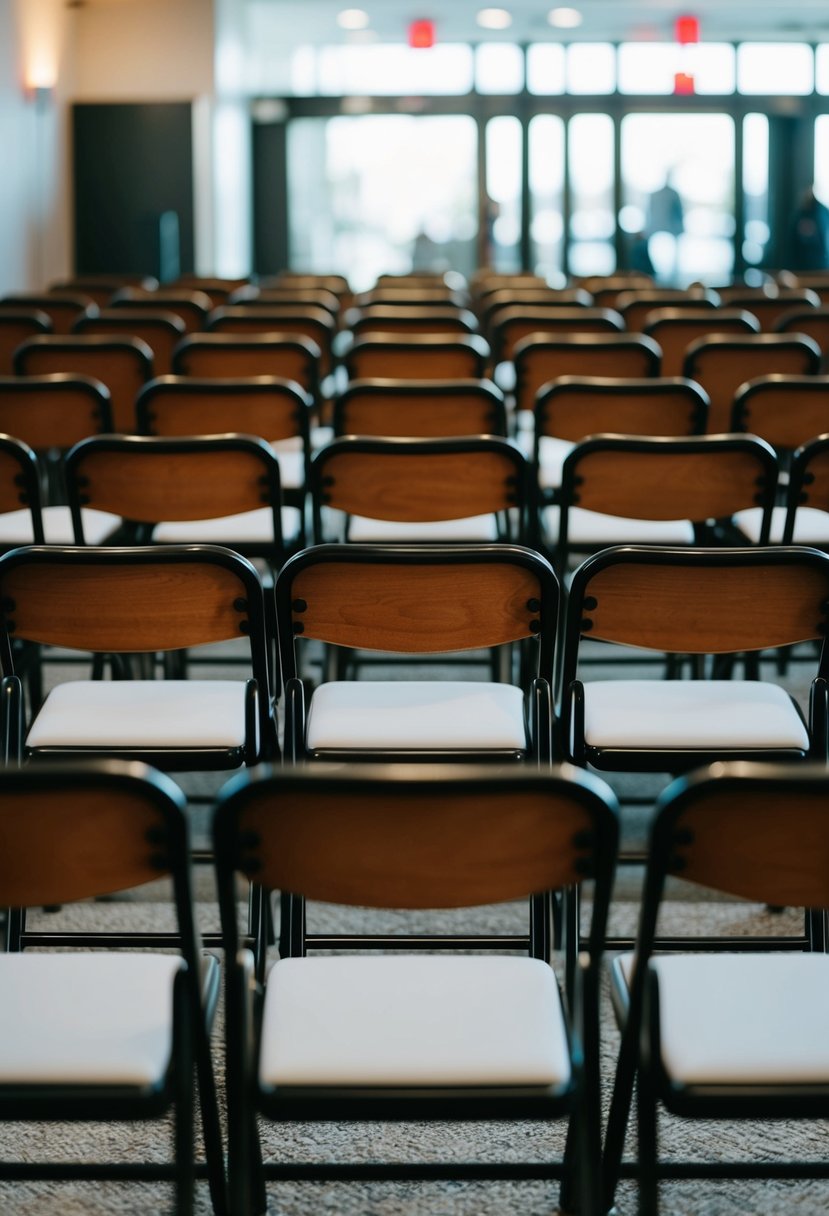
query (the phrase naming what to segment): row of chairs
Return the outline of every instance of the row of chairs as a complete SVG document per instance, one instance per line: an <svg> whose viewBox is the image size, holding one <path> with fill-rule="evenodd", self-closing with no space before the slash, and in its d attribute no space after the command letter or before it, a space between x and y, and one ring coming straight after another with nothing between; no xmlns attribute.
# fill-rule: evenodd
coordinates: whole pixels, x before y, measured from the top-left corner
<svg viewBox="0 0 829 1216"><path fill-rule="evenodd" d="M284 688L285 754L292 759L528 758L546 764L554 755L609 771L680 772L717 758L827 759L827 659L824 635L829 594L829 554L802 546L732 548L620 546L598 552L580 566L572 579L565 618L559 628L559 583L544 557L516 545L320 545L289 558L276 579L274 614L267 611L260 578L247 560L224 548L192 544L187 546L89 547L34 546L17 549L0 558L0 594L3 616L4 736L10 757L124 753L171 769L232 768L277 754L272 700ZM502 654L485 681L350 679L349 659L361 650L409 657L494 651ZM31 720L23 733L21 682L44 645L118 657L114 678L59 683L42 705L31 695ZM585 676L584 648L596 640L660 655L697 656L696 678L591 680ZM758 668L750 663L746 681L731 678L735 655L758 655L805 642L820 644L807 717L777 682L757 680ZM243 636L248 680L185 680L174 653ZM337 659L318 688L309 679L308 644L324 644ZM158 653L167 653L166 680L155 679ZM280 669L270 657L278 643Z"/></svg>
<svg viewBox="0 0 829 1216"><path fill-rule="evenodd" d="M720 765L676 782L661 798L653 831L636 952L614 961L615 994L623 1036L607 1132L603 1139L600 1097L600 970L618 837L617 802L608 787L576 770L512 770L437 766L260 770L231 782L220 798L213 831L225 952L228 1185L225 1189L222 1137L208 1035L219 982L217 962L201 955L193 908L183 794L153 769L111 761L72 767L36 766L8 775L0 792L0 901L19 907L89 898L172 875L181 952L13 952L0 955L4 991L0 1115L8 1121L147 1119L175 1109L173 1166L4 1163L7 1177L172 1178L178 1214L192 1213L194 1177L208 1175L214 1211L242 1216L267 1210L266 1181L281 1178L559 1178L561 1209L596 1215L611 1208L619 1175L636 1172L642 1213L658 1212L658 1177L827 1176L825 1163L672 1162L663 1167L656 1140L656 1109L702 1119L820 1118L826 1111L825 1045L826 957L824 952L654 956L656 919L669 876L747 899L827 907L827 772L762 765ZM344 905L404 909L477 907L590 881L593 907L579 970L577 1003L565 1002L546 954L443 957L429 954L309 957L300 932L262 982L237 923L237 879ZM278 1122L402 1120L569 1120L564 1157L533 1162L347 1164L263 1162L258 1117ZM633 1084L638 1077L639 1148L635 1164L621 1163ZM206 1162L194 1162L192 1083L197 1067Z"/></svg>

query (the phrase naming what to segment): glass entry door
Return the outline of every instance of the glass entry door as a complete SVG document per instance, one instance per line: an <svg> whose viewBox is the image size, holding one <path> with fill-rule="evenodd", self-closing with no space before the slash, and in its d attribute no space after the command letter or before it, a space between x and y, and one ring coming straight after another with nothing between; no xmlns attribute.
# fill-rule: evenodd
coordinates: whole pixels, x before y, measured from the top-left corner
<svg viewBox="0 0 829 1216"><path fill-rule="evenodd" d="M362 115L327 118L297 118L288 127L287 168L291 263L302 270L344 273L356 291L368 289L382 273L455 269L468 276L476 267L478 222L477 127L471 116Z"/></svg>
<svg viewBox="0 0 829 1216"><path fill-rule="evenodd" d="M640 270L650 261L657 281L669 285L684 286L697 279L713 285L730 280L734 263L735 128L733 119L728 114L647 114L628 114L621 121L622 206L618 221L632 258L638 258Z"/></svg>

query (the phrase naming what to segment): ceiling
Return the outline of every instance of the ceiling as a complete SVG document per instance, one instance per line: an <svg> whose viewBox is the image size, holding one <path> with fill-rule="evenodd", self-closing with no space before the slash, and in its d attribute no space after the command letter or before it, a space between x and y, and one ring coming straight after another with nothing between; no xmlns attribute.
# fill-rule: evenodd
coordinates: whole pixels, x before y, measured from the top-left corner
<svg viewBox="0 0 829 1216"><path fill-rule="evenodd" d="M351 40L405 41L408 23L417 18L433 18L440 42L469 42L495 39L522 42L569 39L622 41L626 40L671 41L676 16L686 13L698 16L703 41L764 40L829 41L829 0L696 0L632 0L566 0L581 11L584 20L578 30L553 30L546 15L558 0L236 0L251 8L268 11L268 23L277 20L287 43L333 44ZM507 30L496 32L482 30L474 20L479 9L493 4L510 10L514 22ZM360 7L369 14L369 31L347 34L336 23L337 14L346 7Z"/></svg>

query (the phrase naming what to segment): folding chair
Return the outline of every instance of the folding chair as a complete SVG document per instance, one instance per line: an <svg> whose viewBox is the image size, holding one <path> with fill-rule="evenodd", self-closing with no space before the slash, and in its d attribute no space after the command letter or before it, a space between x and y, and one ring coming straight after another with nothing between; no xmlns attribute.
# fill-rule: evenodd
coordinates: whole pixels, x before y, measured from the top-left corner
<svg viewBox="0 0 829 1216"><path fill-rule="evenodd" d="M321 352L320 373L322 377L329 375L332 369L332 348L336 330L336 320L329 311L313 304L270 304L255 301L245 304L225 304L215 309L207 319L206 332L236 334L263 334L272 333L295 334L306 337L318 346Z"/></svg>
<svg viewBox="0 0 829 1216"><path fill-rule="evenodd" d="M286 695L286 755L330 760L353 759L430 758L550 759L550 686L559 589L549 564L533 551L512 545L348 545L321 545L289 558L276 579L278 633ZM534 641L538 650L534 661L522 664L522 687L507 682L334 680L320 685L308 699L301 675L304 644L315 639L342 648L408 655L444 655Z"/></svg>
<svg viewBox="0 0 829 1216"><path fill-rule="evenodd" d="M782 316L793 309L803 310L820 307L820 297L814 292L808 289L786 289L780 288L774 296L751 295L747 296L735 296L729 302L729 306L746 310L756 317L763 332L772 332L778 329L777 323Z"/></svg>
<svg viewBox="0 0 829 1216"><path fill-rule="evenodd" d="M6 376L13 374L13 356L16 349L25 341L40 334L52 332L52 321L42 310L34 308L25 309L21 306L18 310L13 311L0 308L0 375Z"/></svg>
<svg viewBox="0 0 829 1216"><path fill-rule="evenodd" d="M20 376L38 376L50 373L69 373L90 376L102 382L109 390L113 425L121 433L135 432L135 399L139 390L153 375L152 352L145 342L135 338L72 334L68 336L46 335L26 341L15 353L14 364L16 374Z"/></svg>
<svg viewBox="0 0 829 1216"><path fill-rule="evenodd" d="M70 514L67 507L62 463L64 453L77 442L89 435L112 432L109 390L101 382L86 376L56 373L47 376L0 377L0 432L13 436L35 451L39 464L47 538L52 543L72 544L73 536ZM109 535L117 521L102 522L101 532L96 532L92 515L86 521L91 543L97 543Z"/></svg>
<svg viewBox="0 0 829 1216"><path fill-rule="evenodd" d="M718 1120L825 1119L829 1103L829 1067L825 1033L829 964L821 934L813 952L748 950L738 953L656 955L655 926L666 881L671 875L708 889L763 903L825 909L829 903L826 858L829 841L826 811L829 780L824 766L787 767L769 764L725 763L677 780L661 796L652 830L636 953L614 961L614 986L623 1035L606 1140L602 1211L610 1211L619 1174L632 1172L639 1179L639 1211L645 1216L658 1212L658 1181L685 1178L829 1177L825 1157L809 1162L762 1160L729 1162L713 1147L704 1162L662 1161L657 1142L657 1106L679 1117ZM633 1083L638 1074L639 1151L633 1169L620 1165ZM695 950L694 939L688 938L684 949Z"/></svg>
<svg viewBox="0 0 829 1216"><path fill-rule="evenodd" d="M713 760L769 758L782 761L826 760L829 659L825 646L829 593L829 555L806 547L668 548L629 545L607 549L587 559L572 578L563 645L561 732L570 760L602 770L680 773ZM587 638L677 656L697 656L697 672L709 656L709 678L650 680L637 679L581 681L581 645ZM811 689L808 720L781 685L756 679L728 679L735 656L793 645L806 640L821 640L822 647ZM757 675L755 660L748 669Z"/></svg>
<svg viewBox="0 0 829 1216"><path fill-rule="evenodd" d="M658 376L660 372L660 351L655 342L646 336L618 333L601 335L581 334L558 338L532 334L518 342L514 351L514 360L516 380L515 407L517 411L533 414L537 392L550 381L565 375L599 375L641 378Z"/></svg>
<svg viewBox="0 0 829 1216"><path fill-rule="evenodd" d="M822 371L829 369L829 306L812 306L804 309L796 308L785 311L778 317L773 326L774 332L789 333L802 333L816 342L822 353Z"/></svg>
<svg viewBox="0 0 829 1216"><path fill-rule="evenodd" d="M344 362L349 380L377 377L408 379L480 378L485 376L489 360L489 346L479 334L419 334L378 334L357 338L345 353Z"/></svg>
<svg viewBox="0 0 829 1216"><path fill-rule="evenodd" d="M305 503L310 461L310 418L312 399L298 383L278 377L260 376L218 380L184 376L158 377L143 387L136 400L137 429L142 434L170 437L229 433L234 431L258 437L270 443L279 459L281 485L286 504L302 509Z"/></svg>
<svg viewBox="0 0 829 1216"><path fill-rule="evenodd" d="M507 435L507 419L503 394L491 381L482 379L403 380L384 378L368 378L350 382L334 402L333 426L335 435L422 437L473 435Z"/></svg>
<svg viewBox="0 0 829 1216"><path fill-rule="evenodd" d="M716 293L704 288L694 288L674 289L650 286L646 288L638 287L622 293L617 297L615 307L624 320L624 325L628 332L644 332L643 326L650 313L657 310L675 307L679 308L712 309L718 307L719 299Z"/></svg>
<svg viewBox="0 0 829 1216"><path fill-rule="evenodd" d="M710 397L709 433L723 433L729 430L734 398L739 386L758 376L774 373L805 375L817 374L820 370L821 351L811 339L795 335L760 333L742 337L717 334L693 342L686 351L683 367L683 375L700 383Z"/></svg>
<svg viewBox="0 0 829 1216"><path fill-rule="evenodd" d="M153 1165L146 1162L2 1162L0 1177L147 1180L162 1178L173 1181L176 1213L186 1216L193 1212L194 1150L193 1125L193 1068L197 1064L206 1164L214 1212L227 1212L221 1138L206 1021L218 994L219 970L215 959L202 956L193 914L184 795L170 779L143 765L112 760L70 766L40 765L21 771L5 770L0 791L0 904L16 909L89 899L170 876L178 927L176 953L117 950L13 951L0 953L0 985L4 994L0 1014L0 1119L13 1122L99 1121L105 1143L107 1121L159 1119L172 1109L174 1164Z"/></svg>
<svg viewBox="0 0 829 1216"><path fill-rule="evenodd" d="M321 353L319 346L310 339L299 334L269 332L241 336L227 333L203 333L186 337L174 351L172 369L175 374L191 377L234 379L256 376L280 377L298 383L316 402L319 391Z"/></svg>
<svg viewBox="0 0 829 1216"><path fill-rule="evenodd" d="M704 306L700 309L694 302L686 305L655 309L647 315L641 331L658 343L662 352L661 370L664 376L683 376L686 352L692 343L716 334L733 334L737 336L757 334L761 331L759 321L749 311L725 307L719 307L713 310Z"/></svg>
<svg viewBox="0 0 829 1216"><path fill-rule="evenodd" d="M55 686L41 706L32 706L21 759L111 756L140 759L169 770L233 769L274 755L276 743L269 685L263 595L257 572L245 558L217 546L191 545L123 548L40 546L19 548L0 557L0 606L3 623L0 654L2 676L12 681L6 711L14 720L21 691L15 665L16 641L64 647L98 656L113 656L115 679L70 680ZM247 637L250 674L246 680L168 680L155 678L157 654L240 638Z"/></svg>
<svg viewBox="0 0 829 1216"><path fill-rule="evenodd" d="M759 513L759 544L767 544L777 486L777 461L771 446L752 436L698 436L683 438L594 435L578 444L564 462L559 501L541 512L541 540L544 550L554 553L554 569L563 583L573 556L625 543L667 545L734 544L742 535L731 519L742 509L751 508Z"/></svg>
<svg viewBox="0 0 829 1216"><path fill-rule="evenodd" d="M215 847L226 956L229 1143L232 1208L235 1213L265 1212L265 1179L302 1175L313 1179L560 1177L562 1208L596 1214L595 1179L599 1144L599 967L617 834L614 795L599 783L586 784L571 770L540 773L510 769L385 765L326 774L324 770L267 770L225 788L215 820ZM254 959L240 947L233 880L237 871L266 886L341 904L414 909L477 906L568 886L589 875L596 881L592 918L581 966L579 1013L569 1016L543 948L531 942L530 957L410 955L307 957L300 922L293 927L290 955L277 962L262 986L256 985ZM279 1161L262 1164L257 1127L257 1114L272 1120L368 1120L571 1119L563 1161L521 1164L475 1163L292 1165Z"/></svg>
<svg viewBox="0 0 829 1216"><path fill-rule="evenodd" d="M518 448L502 437L480 435L423 439L346 436L321 448L312 458L310 483L315 544L341 539L356 543L457 542L523 540L527 528L528 464Z"/></svg>
<svg viewBox="0 0 829 1216"><path fill-rule="evenodd" d="M133 337L144 341L152 352L154 372L159 375L168 373L171 369L172 351L186 333L185 322L175 313L165 311L160 304L157 311L122 307L102 308L95 317L82 316L73 325L72 332L79 334L94 334L117 337Z"/></svg>
<svg viewBox="0 0 829 1216"><path fill-rule="evenodd" d="M555 501L561 482L564 461L577 443L591 435L602 433L641 435L687 436L704 433L707 419L708 397L697 384L679 377L628 378L589 376L561 376L541 388L536 395L532 439L533 482L541 506Z"/></svg>
<svg viewBox="0 0 829 1216"><path fill-rule="evenodd" d="M129 535L133 544L177 544L204 543L222 545L246 556L261 559L274 569L284 560L288 546L296 545L304 534L298 510L282 506L278 461L268 443L249 435L227 434L184 437L100 436L84 440L67 453L65 464L68 495L78 544L85 543L82 507L95 506L129 520Z"/></svg>
<svg viewBox="0 0 829 1216"><path fill-rule="evenodd" d="M51 322L51 332L58 335L69 335L77 318L86 315L96 315L97 307L92 298L84 293L64 292L51 292L43 294L23 293L3 296L0 300L0 313L34 309L45 314Z"/></svg>
<svg viewBox="0 0 829 1216"><path fill-rule="evenodd" d="M143 310L157 311L161 309L177 316L182 320L188 334L203 330L213 305L210 296L201 291L171 285L149 290L135 286L122 288L114 294L111 300L111 306L115 308L127 308L132 311Z"/></svg>

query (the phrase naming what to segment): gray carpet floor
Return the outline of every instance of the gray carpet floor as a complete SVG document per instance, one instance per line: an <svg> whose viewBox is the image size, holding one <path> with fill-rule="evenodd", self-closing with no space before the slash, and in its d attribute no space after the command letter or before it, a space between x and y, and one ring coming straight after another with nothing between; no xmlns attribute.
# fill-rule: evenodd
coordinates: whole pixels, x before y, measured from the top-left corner
<svg viewBox="0 0 829 1216"><path fill-rule="evenodd" d="M461 1124L421 1124L262 1126L265 1157L294 1160L542 1160L561 1151L564 1128L525 1123ZM326 1213L360 1216L548 1216L556 1211L556 1187L545 1182L417 1183L280 1183L269 1186L269 1213L298 1216ZM9 1124L0 1131L2 1160L92 1160L109 1157L153 1162L167 1159L171 1142L169 1124ZM827 1123L695 1123L664 1118L660 1131L665 1154L676 1158L770 1160L825 1158L829 1144ZM172 1210L169 1188L161 1183L34 1183L0 1183L0 1216L147 1216ZM663 1191L665 1216L770 1216L829 1212L829 1182L738 1182L672 1183ZM786 934L799 932L802 918L796 910L777 915L743 902L712 899L678 883L665 907L662 929L673 933ZM517 905L461 913L385 914L315 904L309 910L310 930L470 929L515 932L524 928L525 906ZM121 900L80 905L51 914L39 913L31 923L81 931L93 928L170 928L172 917L165 890L159 885ZM634 850L642 844L651 810L650 801L665 780L657 777L614 781L622 795L641 797L641 806L623 808L624 846ZM612 932L630 935L636 925L641 869L633 864L619 869L612 915ZM218 920L209 867L197 867L198 922L205 932L216 928ZM606 993L603 1005L603 1078L607 1100L619 1039ZM808 662L795 666L785 678L796 697L804 698L811 673ZM188 792L208 799L218 783L215 777L188 777L181 780ZM193 806L194 843L206 844L210 807ZM624 1216L636 1212L635 1185L623 1182L618 1195L618 1211ZM217 1075L222 1085L222 1012L220 1006L214 1040ZM197 1216L207 1216L210 1206L205 1182L197 1184ZM628 1135L627 1159L635 1160L635 1134ZM65 679L72 672L57 667L50 678Z"/></svg>

